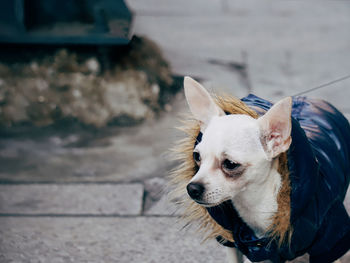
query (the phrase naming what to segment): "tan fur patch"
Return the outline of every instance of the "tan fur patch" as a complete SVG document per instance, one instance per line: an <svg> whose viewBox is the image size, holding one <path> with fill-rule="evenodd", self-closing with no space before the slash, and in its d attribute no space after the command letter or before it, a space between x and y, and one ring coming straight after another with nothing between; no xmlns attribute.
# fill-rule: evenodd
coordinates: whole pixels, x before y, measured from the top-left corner
<svg viewBox="0 0 350 263"><path fill-rule="evenodd" d="M171 173L171 185L176 187L171 194L174 199L179 200L178 203L185 209L183 218L187 221L187 225L197 222L199 226L198 230L205 234L205 240L221 236L227 240L234 241L230 231L220 226L209 214L205 208L192 200L188 195L186 191L186 186L196 172L196 165L193 159L193 149L196 138L200 131L199 122L191 118L187 118L183 123L183 127L180 128L187 136L176 144L173 150L175 154L175 159L179 162L179 166ZM277 198L278 204L278 211L273 217L273 222L270 227L268 234L277 240L280 246L284 242L290 242L291 235L290 216L290 187L287 154L284 153L279 156L279 165L278 170L282 177L282 185ZM258 119L258 114L237 98L228 95L220 96L214 96L216 103L226 112L232 114L245 114Z"/></svg>

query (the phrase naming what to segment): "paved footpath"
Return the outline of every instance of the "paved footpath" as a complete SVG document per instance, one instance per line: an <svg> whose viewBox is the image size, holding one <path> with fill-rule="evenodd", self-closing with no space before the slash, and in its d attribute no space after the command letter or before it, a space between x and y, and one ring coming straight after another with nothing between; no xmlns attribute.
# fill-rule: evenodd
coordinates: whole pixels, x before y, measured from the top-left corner
<svg viewBox="0 0 350 263"><path fill-rule="evenodd" d="M44 131L0 139L0 262L156 262L223 262L225 258L224 250L215 242L201 243L200 236L191 229L183 230L178 210L166 198L166 175L174 165L166 151L181 134L172 128L178 124L177 117L186 107L183 94L179 94L172 104L172 110L159 118L136 127L112 127L100 131L72 130L68 132ZM272 1L258 0L252 1L204 0L127 0L135 12L135 33L145 35L154 40L161 46L175 73L179 75L189 75L199 78L210 89L243 96L251 92L273 101L350 73L350 33L350 4L346 1ZM344 81L309 95L329 99L350 118L350 81ZM350 262L349 252L340 262L345 263ZM306 257L293 262L308 262ZM345 201L350 209L350 197Z"/></svg>
<svg viewBox="0 0 350 263"><path fill-rule="evenodd" d="M212 261L216 258L222 259L223 255L217 249L218 245L213 241L204 246L200 246L199 241L192 232L180 231L181 226L178 222L178 217L169 211L162 211L158 208L153 211L144 211L142 199L144 192L144 185L135 183L133 184L59 184L1 185L0 190L0 198L1 202L0 215L0 262L205 262Z"/></svg>

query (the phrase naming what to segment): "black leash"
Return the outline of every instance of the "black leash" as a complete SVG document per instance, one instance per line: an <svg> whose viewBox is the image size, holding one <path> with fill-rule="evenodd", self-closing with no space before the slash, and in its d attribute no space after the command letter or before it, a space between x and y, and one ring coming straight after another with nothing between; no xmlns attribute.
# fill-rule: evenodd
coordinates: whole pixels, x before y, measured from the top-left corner
<svg viewBox="0 0 350 263"><path fill-rule="evenodd" d="M323 84L312 88L299 93L292 95L294 96L298 96L314 91L325 87L333 84L350 78L350 74L348 75L347 75L338 79L336 79L327 83L325 83Z"/></svg>

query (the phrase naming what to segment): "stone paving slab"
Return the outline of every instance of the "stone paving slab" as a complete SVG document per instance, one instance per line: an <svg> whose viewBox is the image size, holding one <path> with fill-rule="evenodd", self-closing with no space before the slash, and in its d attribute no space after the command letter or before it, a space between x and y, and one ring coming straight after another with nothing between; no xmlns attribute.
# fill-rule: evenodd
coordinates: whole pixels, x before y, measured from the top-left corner
<svg viewBox="0 0 350 263"><path fill-rule="evenodd" d="M179 207L177 207L175 203L171 201L169 196L165 193L159 200L155 202L146 210L144 212L145 215L166 216L168 215L173 216L177 216L181 215L181 211L180 211Z"/></svg>
<svg viewBox="0 0 350 263"><path fill-rule="evenodd" d="M175 263L189 263L226 262L225 249L214 241L209 241L201 245L200 237L191 230L181 230L177 218L161 217L108 218L74 218L68 217L64 218L46 217L33 218L29 217L0 217L0 263L15 262L22 263L47 262L58 263L83 262L154 263L162 262ZM296 263L307 263L307 256L292 261ZM341 259L341 263L348 263L350 258L350 252Z"/></svg>
<svg viewBox="0 0 350 263"><path fill-rule="evenodd" d="M200 245L201 241L193 232L181 231L176 218L139 217L133 218L58 218L42 217L38 218L14 217L1 217L0 222L0 262L48 262L55 263L86 262L151 263L166 262L170 263L221 262L225 261L225 250L214 241Z"/></svg>
<svg viewBox="0 0 350 263"><path fill-rule="evenodd" d="M0 185L0 214L18 214L23 215L27 214L34 215L46 214L55 215L139 215L142 211L143 186L140 184L124 184L120 185L106 184L73 184L69 185L65 184L24 184L22 185Z"/></svg>
<svg viewBox="0 0 350 263"><path fill-rule="evenodd" d="M167 216L181 215L179 208L175 203L175 200L171 200L169 193L170 189L169 181L164 178L160 177L153 177L155 178L148 179L144 181L145 196L144 201L144 212L143 210L144 215Z"/></svg>
<svg viewBox="0 0 350 263"><path fill-rule="evenodd" d="M219 93L226 93L234 95L237 97L245 97L250 91L250 84L247 80L244 71L237 70L232 67L224 66L226 64L232 62L238 66L244 67L244 59L242 58L243 54L238 54L236 59L229 57L225 60L213 61L209 58L199 58L192 54L187 54L185 59L183 54L174 54L169 50L168 55L173 57L172 62L174 72L179 75L188 76L199 79L202 84L207 89L212 92Z"/></svg>
<svg viewBox="0 0 350 263"><path fill-rule="evenodd" d="M170 62L174 73L181 75L187 75L200 78L211 82L211 84L216 91L229 92L238 96L243 96L248 93L246 84L241 82L241 77L236 69L223 67L210 61L219 61L223 63L231 63L244 64L244 49L238 48L236 49L231 46L231 40L221 33L223 24L227 25L233 22L226 17L216 16L209 18L201 16L197 17L166 16L162 17L136 16L135 23L135 32L139 34L148 36L158 43L163 50L165 56Z"/></svg>
<svg viewBox="0 0 350 263"><path fill-rule="evenodd" d="M249 71L250 80L255 94L262 97L270 99L272 101L277 101L283 97L290 96L327 83L345 76L349 75L350 62L349 57L343 55L346 49L334 51L325 47L317 52L311 50L302 52L274 51L266 51L265 53L251 52L248 57ZM346 111L350 110L349 100L350 94L350 78L320 89L311 92L304 95L309 97L325 99L341 110Z"/></svg>
<svg viewBox="0 0 350 263"><path fill-rule="evenodd" d="M328 1L320 3L315 1L291 1L280 3L269 1L223 1L219 4L215 1L195 1L184 4L169 0L152 0L148 7L139 0L128 0L136 12L135 27L135 33L146 35L156 41L162 48L173 67L174 72L185 75L194 75L210 81L213 89L232 93L239 97L244 96L247 92L251 92L273 101L349 74L350 56L348 51L350 36L347 31L350 25L350 4L345 1ZM348 110L347 102L349 82L338 83L336 88L326 88L317 93L309 94L315 97L326 98L342 110ZM247 64L247 79L243 84L237 71L209 63L213 60L228 63L233 62ZM221 13L219 7L221 3Z"/></svg>
<svg viewBox="0 0 350 263"><path fill-rule="evenodd" d="M350 6L347 2L341 1L324 2L320 4L315 1L302 2L298 1L291 1L287 4L270 1L227 1L231 7L223 6L221 13L217 13L217 8L212 8L212 3L217 1L201 1L201 4L189 2L180 6L177 1L167 0L153 0L153 5L148 2L142 5L148 5L149 10L157 10L163 5L162 11L153 15L143 15L144 6L133 5L136 13L135 32L139 34L144 34L150 37L163 47L164 51L177 50L181 54L193 54L199 57L206 57L226 59L235 54L240 54L240 50L263 52L267 50L274 51L299 51L308 50L312 52L321 52L325 47L329 51L336 51L341 47L345 47L349 38L345 25L349 24L349 14ZM183 12L176 15L169 14L175 7L179 5ZM210 14L197 11L208 7ZM191 15L183 16L190 11ZM136 2L131 0L128 2Z"/></svg>

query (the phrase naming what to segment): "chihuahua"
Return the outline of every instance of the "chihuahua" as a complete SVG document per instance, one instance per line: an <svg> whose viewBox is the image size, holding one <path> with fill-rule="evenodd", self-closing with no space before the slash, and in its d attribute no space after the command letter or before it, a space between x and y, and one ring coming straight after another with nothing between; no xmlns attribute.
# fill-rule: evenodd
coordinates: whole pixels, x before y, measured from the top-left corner
<svg viewBox="0 0 350 263"><path fill-rule="evenodd" d="M231 200L240 216L254 231L259 236L263 236L267 231L271 223L272 216L277 210L277 195L281 185L281 177L277 170L276 157L289 148L291 141L291 98L284 99L273 106L263 117L256 119L246 115L226 115L224 111L218 107L207 91L197 82L189 78L185 78L185 95L191 111L195 118L200 121L200 128L203 135L201 142L194 149L194 159L200 168L187 186L188 193L193 200L206 207L215 206L227 200ZM240 262L241 254L236 248L228 248L229 262Z"/></svg>
<svg viewBox="0 0 350 263"><path fill-rule="evenodd" d="M279 210L278 196L282 187L282 176L279 169L280 161L279 156L289 150L292 142L292 110L293 102L291 96L283 99L273 105L258 118L254 118L246 114L228 114L222 109L211 95L197 82L189 77L185 77L184 84L185 96L191 112L199 124L201 137L193 147L193 159L197 167L196 172L187 184L187 193L194 202L207 209L219 206L224 203L230 202L243 222L252 230L257 239L262 238L271 230L274 217ZM231 246L227 248L228 261L232 263L243 262L243 254L237 246ZM284 262L273 260L267 260L262 262Z"/></svg>

